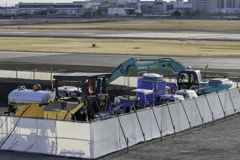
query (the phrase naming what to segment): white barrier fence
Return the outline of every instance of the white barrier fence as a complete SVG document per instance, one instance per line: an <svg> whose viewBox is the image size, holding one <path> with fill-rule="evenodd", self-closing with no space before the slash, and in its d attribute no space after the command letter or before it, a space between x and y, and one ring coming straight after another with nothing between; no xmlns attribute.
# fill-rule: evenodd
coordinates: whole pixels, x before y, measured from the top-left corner
<svg viewBox="0 0 240 160"><path fill-rule="evenodd" d="M15 70L17 71L11 70L0 70L0 78L13 78L22 79L39 80L53 80L53 75L57 75L62 73L50 72L46 72L28 71L21 71ZM122 76L111 82L111 84L122 85L132 87L137 87L137 77L134 77ZM163 78L168 82L174 82L176 81L175 78Z"/></svg>
<svg viewBox="0 0 240 160"><path fill-rule="evenodd" d="M8 150L10 148L13 150L22 151L26 150L29 146L33 145L27 152L62 156L75 157L91 159L100 157L136 144L142 141L147 141L156 138L186 130L206 123L210 123L222 118L238 113L240 110L240 97L239 88L232 88L234 89L225 90L218 93L214 93L202 96L195 99L190 99L177 103L150 108L132 113L118 116L103 120L99 120L89 123L70 122L49 120L37 119L21 118L19 123L11 135L7 138L10 132L18 120L18 117L10 117L0 116L0 148ZM20 144L14 148L11 148L16 141Z"/></svg>
<svg viewBox="0 0 240 160"><path fill-rule="evenodd" d="M60 74L62 73L50 72L46 72L30 71L6 70L0 70L0 78L11 78L22 79L39 80L49 80L49 81L53 80L53 76L56 75ZM121 85L131 87L137 87L137 81L138 77L121 76L115 80L111 82L111 84L116 85ZM176 83L176 78L174 77L164 77L164 81ZM239 83L240 82L234 82L233 85L233 87L237 87Z"/></svg>

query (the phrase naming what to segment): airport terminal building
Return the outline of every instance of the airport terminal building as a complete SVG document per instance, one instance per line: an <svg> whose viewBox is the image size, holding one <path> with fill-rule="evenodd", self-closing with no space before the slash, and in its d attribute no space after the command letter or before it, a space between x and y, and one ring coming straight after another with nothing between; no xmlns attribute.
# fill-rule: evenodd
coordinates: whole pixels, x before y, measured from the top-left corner
<svg viewBox="0 0 240 160"><path fill-rule="evenodd" d="M21 2L17 4L16 7L22 14L37 15L75 15L79 13L82 8L84 4L84 2L63 3L23 3Z"/></svg>

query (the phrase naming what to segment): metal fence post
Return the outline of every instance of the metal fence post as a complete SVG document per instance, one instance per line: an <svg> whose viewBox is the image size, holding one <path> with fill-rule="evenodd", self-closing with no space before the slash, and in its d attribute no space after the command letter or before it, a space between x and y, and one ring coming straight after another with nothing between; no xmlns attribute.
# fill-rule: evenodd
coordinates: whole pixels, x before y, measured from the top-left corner
<svg viewBox="0 0 240 160"><path fill-rule="evenodd" d="M128 148L128 138L127 140L124 132L124 131L120 122L119 116L117 114L117 118L119 122L120 126L121 129L126 143L127 147ZM127 149L127 150L128 150L128 149Z"/></svg>
<svg viewBox="0 0 240 160"><path fill-rule="evenodd" d="M161 140L163 140L163 107L162 107L161 120Z"/></svg>
<svg viewBox="0 0 240 160"><path fill-rule="evenodd" d="M168 104L165 105L167 106L169 113L172 124L174 132L175 137L176 136L175 125L174 125L172 117L170 111Z"/></svg>
<svg viewBox="0 0 240 160"><path fill-rule="evenodd" d="M198 111L202 121L202 127L204 123L204 120L199 109L198 105L196 101L196 99L197 98L193 97L194 100Z"/></svg>
<svg viewBox="0 0 240 160"><path fill-rule="evenodd" d="M52 71L50 74L50 81L52 81Z"/></svg>
<svg viewBox="0 0 240 160"><path fill-rule="evenodd" d="M224 114L224 119L226 119L226 112L224 110L220 97L218 92L216 92L218 96L219 101L221 105L222 110Z"/></svg>
<svg viewBox="0 0 240 160"><path fill-rule="evenodd" d="M232 106L234 110L234 114L236 115L236 110L234 106L234 103L233 103L231 95L229 89L227 89L227 90L229 94L232 105Z"/></svg>
<svg viewBox="0 0 240 160"><path fill-rule="evenodd" d="M161 130L158 122L154 111L152 106L151 108L153 112L154 117L156 121L160 134L161 138L162 136L162 131Z"/></svg>
<svg viewBox="0 0 240 160"><path fill-rule="evenodd" d="M206 94L204 96L206 97L207 103L211 112L212 116L212 124L214 124L214 116L211 108L207 97Z"/></svg>
<svg viewBox="0 0 240 160"><path fill-rule="evenodd" d="M145 142L146 142L145 135L145 133L143 131L139 118L136 110L135 105L133 105L134 109L134 111L136 115L140 128ZM147 143L146 144L147 146Z"/></svg>
<svg viewBox="0 0 240 160"><path fill-rule="evenodd" d="M184 106L182 100L180 100L182 106L185 114L187 118L189 125L191 131L191 123L189 119Z"/></svg>

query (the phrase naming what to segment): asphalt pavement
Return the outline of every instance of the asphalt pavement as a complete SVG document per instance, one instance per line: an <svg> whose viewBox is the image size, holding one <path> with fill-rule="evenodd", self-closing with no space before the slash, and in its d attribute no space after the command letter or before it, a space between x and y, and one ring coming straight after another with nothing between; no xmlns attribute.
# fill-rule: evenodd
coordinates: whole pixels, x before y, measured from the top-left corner
<svg viewBox="0 0 240 160"><path fill-rule="evenodd" d="M123 62L132 57L135 57L139 59L152 59L167 58L171 58L182 63L186 66L190 66L194 69L204 69L207 64L209 64L208 69L225 70L233 71L240 69L240 59L237 57L220 57L216 56L212 57L198 56L164 56L142 55L138 55L120 54L122 55L116 54L93 54L71 53L64 53L42 52L22 52L4 51L0 51L0 62L17 62L15 63L24 62L28 63L49 64L74 65L79 66L83 65L86 66L99 66L116 67Z"/></svg>
<svg viewBox="0 0 240 160"><path fill-rule="evenodd" d="M73 32L73 31L69 32L51 31L32 31L24 30L16 31L12 31L8 30L10 31L0 31L0 36L9 37L45 37L66 38L103 38L132 39L166 39L170 40L171 39L175 39L179 40L180 39L201 40L205 40L220 41L218 40L225 41L239 41L240 39L240 34L226 34L228 33L222 34L208 34L188 33L132 33L116 32L112 33L104 32L81 32L77 31Z"/></svg>
<svg viewBox="0 0 240 160"><path fill-rule="evenodd" d="M96 18L85 18L77 17L79 18L73 17L74 18L68 17L63 18L65 17L52 18L48 17L49 18L36 17L36 18L18 19L19 20L9 19L0 19L0 26L7 26L24 25L33 25L50 24L69 23L89 23L106 22L113 21L117 21L122 20L120 21L128 20L132 20L132 18Z"/></svg>

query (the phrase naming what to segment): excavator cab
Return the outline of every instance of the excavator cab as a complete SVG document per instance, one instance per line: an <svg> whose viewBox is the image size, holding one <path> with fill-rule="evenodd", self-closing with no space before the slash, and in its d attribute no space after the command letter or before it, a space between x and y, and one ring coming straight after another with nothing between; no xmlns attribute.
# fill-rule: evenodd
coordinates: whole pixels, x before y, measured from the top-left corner
<svg viewBox="0 0 240 160"><path fill-rule="evenodd" d="M180 90L184 89L188 89L197 90L199 87L199 83L201 80L201 75L199 70L184 70L186 71L181 71L178 75L177 83L178 85L178 89Z"/></svg>

